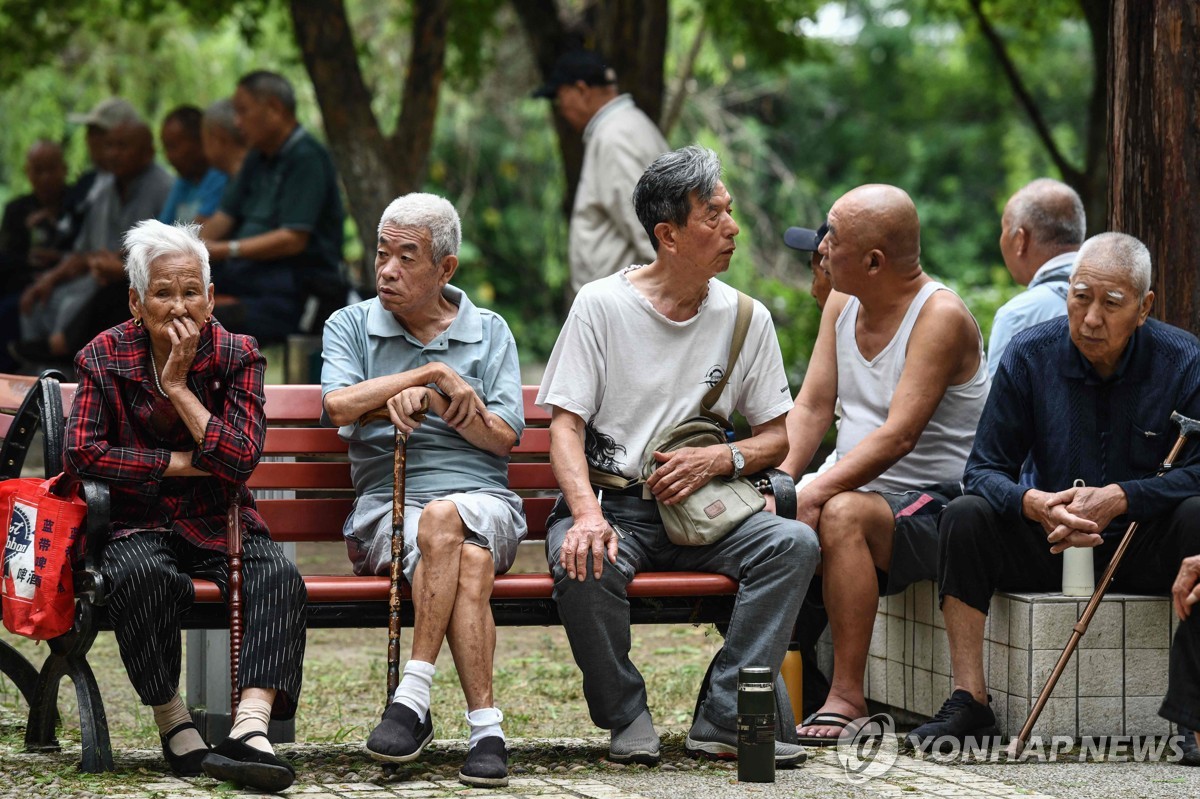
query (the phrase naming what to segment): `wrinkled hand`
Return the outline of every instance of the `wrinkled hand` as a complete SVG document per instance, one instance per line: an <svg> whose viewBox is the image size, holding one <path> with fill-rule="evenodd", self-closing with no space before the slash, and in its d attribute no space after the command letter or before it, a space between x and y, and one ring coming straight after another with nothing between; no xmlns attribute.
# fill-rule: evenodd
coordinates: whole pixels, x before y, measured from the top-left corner
<svg viewBox="0 0 1200 799"><path fill-rule="evenodd" d="M162 389L170 396L173 391L187 391L187 376L196 354L201 331L191 317L173 318L164 328L171 342L171 350L161 376Z"/></svg>
<svg viewBox="0 0 1200 799"><path fill-rule="evenodd" d="M405 389L388 400L387 407L392 423L405 434L410 434L418 428L424 419L424 414L429 410L431 389L425 386L418 386Z"/></svg>
<svg viewBox="0 0 1200 799"><path fill-rule="evenodd" d="M442 418L451 427L457 429L468 421L472 413L477 413L488 427L493 426L483 401L467 383L453 370L443 365L436 373L434 383L438 389L449 401L449 405Z"/></svg>
<svg viewBox="0 0 1200 799"><path fill-rule="evenodd" d="M1181 567L1172 587L1172 597L1174 608L1178 618L1182 621L1188 618L1192 610L1192 606L1200 602L1200 555L1185 558L1182 562Z"/></svg>
<svg viewBox="0 0 1200 799"><path fill-rule="evenodd" d="M659 464L645 483L659 502L668 505L677 504L714 478L732 471L732 458L729 448L722 445L705 447L685 447L668 453L654 452L653 457ZM722 463L729 465L727 469L722 469Z"/></svg>
<svg viewBox="0 0 1200 799"><path fill-rule="evenodd" d="M1070 505L1080 488L1070 488L1058 493L1029 489L1022 498L1023 513L1027 518L1038 523L1048 535L1057 535L1056 541L1067 535L1072 531L1087 533L1099 533L1103 528L1099 527L1091 520L1071 512Z"/></svg>
<svg viewBox="0 0 1200 799"><path fill-rule="evenodd" d="M566 534L560 552L559 563L567 572L570 578L586 581L587 555L592 554L593 575L598 581L601 577L605 560L612 564L616 563L619 539L617 534L604 518L602 514L591 516L578 517Z"/></svg>
<svg viewBox="0 0 1200 799"><path fill-rule="evenodd" d="M124 279L124 266L118 254L105 250L101 250L89 254L87 258L87 267L95 280L101 285L107 285L119 279Z"/></svg>
<svg viewBox="0 0 1200 799"><path fill-rule="evenodd" d="M1107 528L1114 518L1126 512L1128 505L1124 492L1118 485L1112 484L1101 487L1081 487L1070 489L1073 495L1066 506L1066 511L1074 517L1088 520L1095 524L1098 532Z"/></svg>
<svg viewBox="0 0 1200 799"><path fill-rule="evenodd" d="M809 486L797 493L796 506L796 520L802 522L815 531L818 527L824 501L812 491Z"/></svg>

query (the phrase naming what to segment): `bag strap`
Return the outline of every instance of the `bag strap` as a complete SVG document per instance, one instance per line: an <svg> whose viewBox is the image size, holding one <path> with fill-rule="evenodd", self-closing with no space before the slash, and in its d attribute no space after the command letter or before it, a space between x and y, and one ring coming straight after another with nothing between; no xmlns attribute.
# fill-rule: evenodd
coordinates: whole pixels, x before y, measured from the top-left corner
<svg viewBox="0 0 1200 799"><path fill-rule="evenodd" d="M728 430L733 429L730 421L710 411L720 397L741 352L751 320L753 309L753 300L743 292L738 291L738 303L733 335L730 346L726 369L717 383L711 387L701 400L701 415L712 419Z"/></svg>

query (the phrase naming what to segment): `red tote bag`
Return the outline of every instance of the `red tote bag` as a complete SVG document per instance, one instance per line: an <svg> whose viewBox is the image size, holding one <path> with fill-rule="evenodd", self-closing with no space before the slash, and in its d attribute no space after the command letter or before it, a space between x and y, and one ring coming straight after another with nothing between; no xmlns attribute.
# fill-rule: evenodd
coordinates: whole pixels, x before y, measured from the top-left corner
<svg viewBox="0 0 1200 799"><path fill-rule="evenodd" d="M0 580L3 602L3 624L12 633L39 640L48 640L71 630L74 616L74 601L71 553L86 515L86 505L76 488L65 498L51 492L61 476L48 480L20 478L0 482L0 518L8 520Z"/></svg>

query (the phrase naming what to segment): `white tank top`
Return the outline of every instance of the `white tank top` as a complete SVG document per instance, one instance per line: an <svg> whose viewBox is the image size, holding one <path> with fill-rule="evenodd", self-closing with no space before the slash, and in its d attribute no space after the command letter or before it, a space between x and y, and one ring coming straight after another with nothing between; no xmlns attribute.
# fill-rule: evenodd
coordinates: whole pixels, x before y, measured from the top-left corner
<svg viewBox="0 0 1200 799"><path fill-rule="evenodd" d="M838 397L843 409L836 450L840 459L886 421L894 392L905 364L909 339L921 309L935 291L951 289L932 281L923 286L914 298L892 340L870 362L861 355L855 337L856 322L861 303L852 296L836 320ZM915 490L946 482L960 482L990 385L983 350L982 337L979 333L979 365L973 377L965 383L948 388L913 450L876 479L863 486L862 490L898 492Z"/></svg>

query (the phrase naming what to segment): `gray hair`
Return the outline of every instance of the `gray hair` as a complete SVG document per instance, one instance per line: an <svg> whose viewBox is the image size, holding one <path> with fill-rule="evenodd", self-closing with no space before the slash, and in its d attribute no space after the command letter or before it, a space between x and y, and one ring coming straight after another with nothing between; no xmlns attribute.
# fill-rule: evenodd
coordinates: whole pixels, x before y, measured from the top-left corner
<svg viewBox="0 0 1200 799"><path fill-rule="evenodd" d="M1031 182L1014 194L1007 204L1011 234L1015 236L1017 229L1023 227L1037 244L1057 246L1078 246L1086 237L1086 216L1084 206L1077 192L1070 186L1060 181L1048 178L1041 178Z"/></svg>
<svg viewBox="0 0 1200 799"><path fill-rule="evenodd" d="M211 281L211 274L208 250L199 236L200 226L193 224L182 224L168 225L154 219L147 219L135 225L125 234L123 242L126 253L125 268L131 287L143 302L149 285L151 267L155 261L164 256L179 255L195 259L200 268L202 282L207 289Z"/></svg>
<svg viewBox="0 0 1200 799"><path fill-rule="evenodd" d="M381 216L378 231L381 235L384 225L390 224L397 227L424 228L430 232L432 256L435 263L440 263L445 257L457 254L461 241L461 223L455 208L448 200L436 195L425 193L412 193L395 198L387 207Z"/></svg>
<svg viewBox="0 0 1200 799"><path fill-rule="evenodd" d="M258 100L262 101L271 98L277 99L290 114L294 115L296 110L296 101L294 89L288 80L280 74L265 70L256 70L242 77L238 82L237 86L243 88Z"/></svg>
<svg viewBox="0 0 1200 799"><path fill-rule="evenodd" d="M239 144L244 144L244 139L240 130L236 125L232 99L224 98L214 102L205 110L203 118L203 125L219 128Z"/></svg>
<svg viewBox="0 0 1200 799"><path fill-rule="evenodd" d="M702 203L710 199L721 176L721 166L717 154L709 149L692 145L661 155L646 169L635 187L632 198L637 217L648 234L656 252L659 244L653 228L662 221L684 226L692 209L692 193Z"/></svg>
<svg viewBox="0 0 1200 799"><path fill-rule="evenodd" d="M1151 256L1147 247L1137 238L1123 233L1107 232L1089 238L1079 250L1070 280L1074 284L1076 272L1085 264L1091 268L1098 269L1126 279L1137 294L1139 302L1145 299L1150 287L1151 277Z"/></svg>

